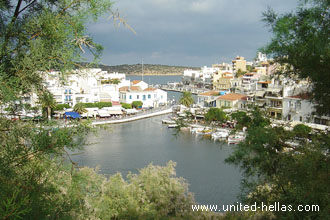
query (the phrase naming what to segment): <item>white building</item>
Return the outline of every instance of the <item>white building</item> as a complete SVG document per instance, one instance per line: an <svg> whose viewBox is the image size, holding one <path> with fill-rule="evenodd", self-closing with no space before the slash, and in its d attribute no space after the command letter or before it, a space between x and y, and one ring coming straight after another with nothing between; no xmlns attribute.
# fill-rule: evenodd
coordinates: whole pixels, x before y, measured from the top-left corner
<svg viewBox="0 0 330 220"><path fill-rule="evenodd" d="M132 102L137 101L142 101L143 105L142 107L144 108L153 107L158 107L161 105L166 105L167 103L167 92L164 91L160 89L154 88L148 88L148 87L143 89L139 86L134 86L137 84L130 86L126 86L119 89L120 97L120 102L127 103L131 104Z"/></svg>

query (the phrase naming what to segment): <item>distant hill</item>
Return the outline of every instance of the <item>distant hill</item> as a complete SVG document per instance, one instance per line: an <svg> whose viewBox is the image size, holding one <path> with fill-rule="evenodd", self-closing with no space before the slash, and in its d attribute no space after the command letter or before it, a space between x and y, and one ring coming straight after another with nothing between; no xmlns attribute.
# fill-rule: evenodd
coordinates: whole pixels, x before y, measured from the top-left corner
<svg viewBox="0 0 330 220"><path fill-rule="evenodd" d="M172 66L166 65L148 64L144 64L143 67L143 71L145 75L182 75L184 71L184 70L189 69L198 70L201 68L182 66ZM100 64L98 67L105 71L110 72L108 73L115 72L124 73L128 75L141 75L142 73L142 64L136 64L130 65L126 64L113 66L109 66Z"/></svg>

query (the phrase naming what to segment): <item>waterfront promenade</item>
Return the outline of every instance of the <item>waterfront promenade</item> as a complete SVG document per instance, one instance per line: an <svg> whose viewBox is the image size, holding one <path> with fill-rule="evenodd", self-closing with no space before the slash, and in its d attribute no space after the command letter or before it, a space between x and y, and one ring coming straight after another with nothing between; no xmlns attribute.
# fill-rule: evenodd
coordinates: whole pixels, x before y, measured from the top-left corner
<svg viewBox="0 0 330 220"><path fill-rule="evenodd" d="M129 116L123 118L111 119L95 121L92 122L92 125L96 125L113 124L125 123L127 122L134 121L142 119L156 116L161 115L172 113L173 111L172 107L168 107L164 108L151 110L148 110L144 112L139 113L135 115Z"/></svg>

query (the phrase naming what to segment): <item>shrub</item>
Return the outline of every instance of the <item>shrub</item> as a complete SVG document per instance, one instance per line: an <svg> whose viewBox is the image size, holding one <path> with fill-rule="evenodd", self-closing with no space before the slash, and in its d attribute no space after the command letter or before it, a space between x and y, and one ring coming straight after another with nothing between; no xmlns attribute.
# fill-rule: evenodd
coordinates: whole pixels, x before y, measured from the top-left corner
<svg viewBox="0 0 330 220"><path fill-rule="evenodd" d="M55 106L55 110L57 111L61 111L65 109L63 108L67 109L70 108L70 105L68 104L58 104Z"/></svg>
<svg viewBox="0 0 330 220"><path fill-rule="evenodd" d="M121 102L122 108L127 109L132 109L132 105L127 103L122 103Z"/></svg>
<svg viewBox="0 0 330 220"><path fill-rule="evenodd" d="M141 108L143 106L143 102L141 101L133 101L132 103L132 107L137 108Z"/></svg>

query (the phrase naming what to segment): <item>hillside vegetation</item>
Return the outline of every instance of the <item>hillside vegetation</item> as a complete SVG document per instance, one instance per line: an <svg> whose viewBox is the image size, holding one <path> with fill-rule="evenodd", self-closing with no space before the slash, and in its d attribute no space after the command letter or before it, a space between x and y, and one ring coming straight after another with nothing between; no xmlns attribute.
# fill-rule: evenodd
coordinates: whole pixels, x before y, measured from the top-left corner
<svg viewBox="0 0 330 220"><path fill-rule="evenodd" d="M166 65L150 64L144 64L143 67L143 71L145 75L182 75L185 69L191 69L198 70L201 68L182 66L170 66ZM142 74L142 64L136 64L130 65L126 64L113 66L109 66L100 64L98 67L105 71L108 71L109 73L114 72L124 73L130 75L138 75Z"/></svg>

